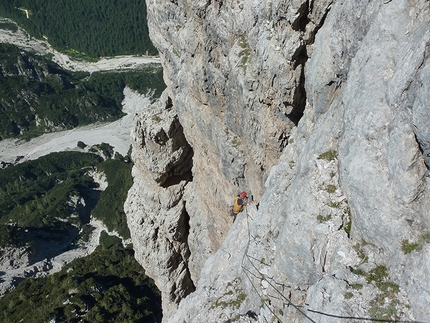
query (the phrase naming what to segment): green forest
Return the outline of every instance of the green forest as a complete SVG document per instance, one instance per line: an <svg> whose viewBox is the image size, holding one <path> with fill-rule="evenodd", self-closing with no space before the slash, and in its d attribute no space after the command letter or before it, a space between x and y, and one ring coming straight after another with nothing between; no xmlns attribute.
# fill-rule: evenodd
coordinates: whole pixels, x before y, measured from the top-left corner
<svg viewBox="0 0 430 323"><path fill-rule="evenodd" d="M17 288L0 299L1 322L8 323L24 322L28 323L55 322L113 323L124 322L142 323L161 322L161 297L152 280L146 277L144 269L135 261L132 248L124 248L118 238L102 234L101 241L95 252L88 257L77 259L67 265L59 272L44 278L28 279L22 282Z"/></svg>
<svg viewBox="0 0 430 323"><path fill-rule="evenodd" d="M96 186L91 177L87 176L88 171L103 161L99 155L76 152L60 152L50 154L33 161L28 161L14 166L10 166L0 171L0 224L14 223L19 227L30 227L34 228L49 227L56 227L60 229L69 224L81 225L79 218L73 218L68 223L60 220L69 218L70 212L67 203L68 198L73 195L78 196L85 194L85 190Z"/></svg>
<svg viewBox="0 0 430 323"><path fill-rule="evenodd" d="M104 222L111 231L116 230L125 238L129 238L130 234L126 222L123 207L128 191L132 184L131 169L132 165L129 156L124 157L118 154L114 156L110 151L114 149L108 144L104 144L91 147L92 153L75 151L57 152L13 166L9 166L0 171L0 231L3 232L0 247L10 245L19 244L23 241L28 242L23 235L21 240L17 239L17 232L20 228L27 229L36 229L47 228L67 232L74 226L80 228L89 222L89 212ZM107 189L101 193L96 200L91 190L99 186L88 174L95 170L102 172L106 175L109 184ZM68 202L72 197L76 199L82 198L87 206L87 210L75 208ZM109 153L112 158L105 159ZM5 238L10 235L10 239Z"/></svg>
<svg viewBox="0 0 430 323"><path fill-rule="evenodd" d="M124 239L130 238L123 206L132 183L130 151L126 156L115 153L113 147L105 142L89 147L82 141L77 141L75 151L58 152L14 165L2 163L0 171L0 247L22 247L32 255L31 263L50 258L83 245L88 241L94 229L90 224L91 217L101 220L109 231L116 231ZM29 139L44 133L67 129L98 122L111 122L123 116L121 103L124 98L123 91L126 86L156 100L165 88L162 67L158 64L149 64L138 70L88 73L67 71L51 61L51 57L38 55L9 44L0 44L0 140L8 138ZM97 248L91 255L75 260L64 266L61 271L43 278L18 280L16 288L0 298L0 322L160 322L162 317L160 292L135 259L132 245L124 246L122 240L103 231ZM94 60L102 57L120 55L158 55L148 36L145 0L5 0L0 2L0 17L10 18L34 37L47 40L53 47L74 57ZM109 185L102 192L93 177L94 172L104 174ZM16 31L16 24L2 21L0 28ZM0 271L0 281L5 273Z"/></svg>
<svg viewBox="0 0 430 323"><path fill-rule="evenodd" d="M151 42L148 35L146 4L144 0L24 0L2 0L0 4L0 16L14 20L31 35L39 39L46 38L53 47L61 51L70 50L96 58L110 56L130 54L139 55L158 55L157 51Z"/></svg>
<svg viewBox="0 0 430 323"><path fill-rule="evenodd" d="M110 231L116 230L124 239L130 237L123 208L127 193L132 183L130 156L122 156L113 152L113 147L105 143L88 148L91 153L75 151L52 153L42 157L0 170L0 249L7 246L18 247L26 247L33 250L35 260L44 258L37 255L46 245L57 246L55 252L59 253L64 252L63 248L71 249L88 240L92 227L88 224L90 217L89 213L103 221ZM102 232L99 245L93 253L87 257L76 259L67 265L58 273L42 278L24 280L12 291L0 298L1 322L47 322L53 320L59 322L159 322L161 318L161 299L160 294L153 281L147 277L142 267L135 261L131 245L124 247L120 239ZM99 186L88 173L94 170L105 173L109 186L98 196L90 193ZM86 211L69 203L72 198L77 199L81 198L85 201ZM88 147L82 142L78 142L77 147L83 149Z"/></svg>
<svg viewBox="0 0 430 323"><path fill-rule="evenodd" d="M160 96L165 87L163 80L161 65L153 64L139 70L123 72L99 72L90 74L85 72L70 72L63 69L45 57L22 51L17 46L6 44L0 44L0 99L0 139L20 136L26 138L34 137L46 132L68 129L100 121L113 121L123 116L121 105L123 98L123 90L126 85L143 94L151 93L154 99Z"/></svg>

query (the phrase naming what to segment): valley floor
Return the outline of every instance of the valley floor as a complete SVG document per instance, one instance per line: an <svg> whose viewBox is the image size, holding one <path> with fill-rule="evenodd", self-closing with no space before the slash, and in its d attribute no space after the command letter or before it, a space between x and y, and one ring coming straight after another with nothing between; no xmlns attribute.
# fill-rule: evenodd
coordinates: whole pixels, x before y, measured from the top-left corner
<svg viewBox="0 0 430 323"><path fill-rule="evenodd" d="M65 131L44 134L29 141L10 139L0 141L0 163L9 163L14 164L36 159L42 156L55 152L73 150L84 151L76 146L79 140L87 145L86 151L95 144L108 143L119 154L126 156L131 144L130 132L134 125L134 118L138 110L144 109L150 104L151 100L149 96L142 95L126 87L124 91L124 99L122 103L122 111L127 114L117 121L109 123L98 123ZM38 255L38 260L28 265L11 267L7 252L0 255L0 296L12 289L20 281L28 277L34 277L45 276L61 270L62 266L77 258L86 256L94 251L99 242L100 233L109 229L100 221L92 219L90 223L95 229L87 243L69 248L63 248L67 251L54 255L48 246L45 250L46 255ZM159 57L149 57L123 56L103 59L94 63L73 60L67 56L56 51L46 42L31 38L22 30L13 31L0 29L0 43L8 43L16 45L25 50L36 52L43 55L49 54L53 56L52 60L66 69L73 71L82 71L91 72L109 70L137 69L147 64L159 63ZM0 23L8 21L0 17ZM109 235L116 235L116 232L109 232Z"/></svg>
<svg viewBox="0 0 430 323"><path fill-rule="evenodd" d="M17 157L20 162L32 159L54 152L77 149L77 142L81 141L90 146L104 142L113 146L115 151L124 156L128 151L131 141L130 134L133 124L133 119L137 109L142 109L150 103L150 99L140 95L126 88L124 92L125 98L123 102L123 112L128 113L125 117L112 123L96 124L65 131L46 134L27 142L14 139L0 141L0 162L15 163ZM32 38L24 31L18 28L16 32L0 28L0 43L10 43L27 50L34 51L43 55L53 55L52 60L64 68L73 71L81 71L90 72L129 69L137 69L147 64L160 63L160 59L156 57L136 56L122 56L102 59L97 62L88 62L75 60L55 50L46 42ZM6 19L0 18L0 22L11 22Z"/></svg>
<svg viewBox="0 0 430 323"><path fill-rule="evenodd" d="M124 156L127 154L131 144L131 139L130 132L134 124L134 117L137 111L143 109L150 103L150 99L133 91L129 88L125 88L124 93L125 97L123 101L123 112L128 114L115 122L95 124L69 130L45 134L28 141L13 139L8 139L0 141L0 162L9 163L14 164L17 159L21 162L28 160L33 160L50 153L69 150L80 150L77 146L77 141L82 141L89 147L96 144L107 143L114 147L114 150Z"/></svg>
<svg viewBox="0 0 430 323"><path fill-rule="evenodd" d="M160 64L160 58L152 56L119 56L108 58L103 58L96 62L88 62L81 60L75 60L66 55L59 52L52 48L48 42L32 38L26 32L19 28L16 32L10 30L0 29L0 43L7 43L15 45L26 50L35 52L41 55L52 55L52 61L64 68L71 71L84 71L89 72L130 69L137 69L143 65L150 64ZM0 17L0 23L5 22L10 22L10 20Z"/></svg>

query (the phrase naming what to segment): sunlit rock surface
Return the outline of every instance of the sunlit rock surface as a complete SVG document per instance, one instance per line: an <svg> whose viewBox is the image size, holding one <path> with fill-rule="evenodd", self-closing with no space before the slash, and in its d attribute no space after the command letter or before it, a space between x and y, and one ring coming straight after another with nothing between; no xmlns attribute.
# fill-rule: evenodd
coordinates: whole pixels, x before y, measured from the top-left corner
<svg viewBox="0 0 430 323"><path fill-rule="evenodd" d="M164 322L277 322L333 322L333 316L395 320L429 321L430 285L430 202L429 197L430 131L429 1L369 1L157 1L147 0L149 24L152 40L159 49L168 88L159 104L173 116L161 128L154 123L159 112L146 110L137 117L138 126L134 132L135 183L129 194L128 217L137 259L154 278L163 294ZM248 190L261 203L247 207L233 224L228 210L239 190ZM166 139L164 144L151 134L168 133L175 123L182 133ZM176 173L172 186L165 182Z"/></svg>

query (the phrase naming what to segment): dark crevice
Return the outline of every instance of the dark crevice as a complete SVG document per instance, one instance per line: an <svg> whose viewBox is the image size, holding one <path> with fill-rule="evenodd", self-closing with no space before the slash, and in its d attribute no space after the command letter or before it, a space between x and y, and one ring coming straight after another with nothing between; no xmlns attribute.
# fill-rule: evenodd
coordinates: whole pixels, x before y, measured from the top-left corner
<svg viewBox="0 0 430 323"><path fill-rule="evenodd" d="M165 145L166 143L169 139L167 135L163 129L159 129L161 130L154 136L154 142L161 146Z"/></svg>
<svg viewBox="0 0 430 323"><path fill-rule="evenodd" d="M158 239L159 228L157 227L155 227L154 230L152 237L152 240L155 241Z"/></svg>
<svg viewBox="0 0 430 323"><path fill-rule="evenodd" d="M190 217L188 213L184 204L180 218L177 224L176 231L174 235L174 240L179 242L185 245L184 248L180 248L185 251L176 253L176 256L169 259L169 266L172 270L176 270L181 264L182 268L181 271L184 272L181 279L176 281L172 286L170 294L174 302L178 303L184 298L188 295L196 290L194 283L191 278L191 275L189 270L188 263L191 253L189 249L188 243L188 239L190 231Z"/></svg>
<svg viewBox="0 0 430 323"><path fill-rule="evenodd" d="M167 168L167 172L162 178L159 185L165 188L176 185L183 181L191 182L193 179L192 171L194 151L187 141L184 134L182 125L180 123L178 118L176 117L170 128L166 137L171 138L172 142L172 151L177 151L182 150L181 157L177 160L172 161L170 165Z"/></svg>
<svg viewBox="0 0 430 323"><path fill-rule="evenodd" d="M170 110L173 106L173 103L171 97L168 97L167 100L165 108L166 110Z"/></svg>
<svg viewBox="0 0 430 323"><path fill-rule="evenodd" d="M196 290L196 288L192 280L191 279L188 269L187 268L187 273L184 278L182 282L182 287L180 291L180 297L177 298L177 303L178 303L184 298Z"/></svg>
<svg viewBox="0 0 430 323"><path fill-rule="evenodd" d="M190 223L190 216L186 209L186 205L185 203L184 208L182 214L184 234L183 235L183 239L181 239L185 242L188 242L188 238L190 231L191 228ZM188 248L188 252L186 256L187 257L186 261L188 261L189 255L190 253Z"/></svg>
<svg viewBox="0 0 430 323"><path fill-rule="evenodd" d="M292 24L292 28L296 31L300 31L304 32L306 29L306 27L309 22L310 21L308 17L309 11L309 3L310 2L306 1L300 7L297 13L298 13L298 17Z"/></svg>
<svg viewBox="0 0 430 323"><path fill-rule="evenodd" d="M308 54L307 53L307 46L304 44L302 44L302 45L298 47L293 56L293 59L294 63L293 68L295 69L300 65L304 66L304 65L307 61L309 58Z"/></svg>
<svg viewBox="0 0 430 323"><path fill-rule="evenodd" d="M315 40L315 37L320 28L324 25L326 19L329 12L330 12L331 6L328 6L323 16L319 22L316 26L311 32L310 36L307 42L308 46L309 44L313 44Z"/></svg>
<svg viewBox="0 0 430 323"><path fill-rule="evenodd" d="M418 145L418 147L423 157L426 166L430 171L430 148L426 150L425 143L421 142L416 133L415 134L415 139Z"/></svg>
<svg viewBox="0 0 430 323"><path fill-rule="evenodd" d="M178 185L179 183L183 181L192 182L193 178L191 170L181 175L174 175L167 177L167 178L163 183L161 186L164 188L167 188L174 185Z"/></svg>
<svg viewBox="0 0 430 323"><path fill-rule="evenodd" d="M296 67L301 68L301 72L299 82L295 89L293 98L292 109L290 113L285 116L297 126L299 121L303 116L306 104L306 98L305 79L304 68L305 64L308 59L307 51L305 44L295 53L295 63Z"/></svg>
<svg viewBox="0 0 430 323"><path fill-rule="evenodd" d="M280 151L282 152L284 148L288 145L288 141L290 136L289 133L283 132L279 135L278 139ZM265 169L261 169L262 171Z"/></svg>
<svg viewBox="0 0 430 323"><path fill-rule="evenodd" d="M422 148L419 140L418 139L416 133L415 135L415 139L418 145L418 147L422 155L424 155L424 152Z"/></svg>
<svg viewBox="0 0 430 323"><path fill-rule="evenodd" d="M288 101L284 102L284 107L276 110L277 116L286 122L291 121L296 127L303 116L306 104L306 99L305 78L304 67L308 59L307 50L306 45L301 45L296 51L293 57L294 63L294 68L300 68L300 77L294 91L293 98L292 102ZM287 137L285 138L281 137L277 140L280 141L280 148L284 149L288 141Z"/></svg>
<svg viewBox="0 0 430 323"><path fill-rule="evenodd" d="M189 147L188 154L183 157L181 162L174 164L176 165L171 165L169 172L164 176L163 180L160 184L163 188L167 188L171 186L176 185L183 181L192 182L193 178L192 171L191 171L193 163L193 151L191 147Z"/></svg>
<svg viewBox="0 0 430 323"><path fill-rule="evenodd" d="M184 259L183 260L185 264L187 273L186 277L186 281L184 293L185 295L184 297L193 292L196 290L194 283L191 278L191 275L189 271L188 263L189 257L190 259L191 252L189 248L187 248L187 252L183 255ZM184 206L183 215L182 217L184 222L183 225L183 230L184 234L183 237L182 237L184 241L188 243L188 239L191 227L190 224L190 218L189 214L186 209L186 206Z"/></svg>

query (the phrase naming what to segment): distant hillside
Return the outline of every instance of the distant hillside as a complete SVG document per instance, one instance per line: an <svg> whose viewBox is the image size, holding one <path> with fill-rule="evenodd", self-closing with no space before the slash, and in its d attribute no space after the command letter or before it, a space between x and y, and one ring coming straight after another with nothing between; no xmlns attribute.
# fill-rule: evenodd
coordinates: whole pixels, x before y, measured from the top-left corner
<svg viewBox="0 0 430 323"><path fill-rule="evenodd" d="M87 257L74 260L59 272L47 277L25 280L13 291L0 298L1 321L5 323L26 322L68 322L72 323L85 322L97 323L138 322L160 322L162 317L160 294L152 280L146 276L144 269L135 261L133 251L130 247L124 248L118 238L103 233L101 238L100 245L95 252Z"/></svg>
<svg viewBox="0 0 430 323"><path fill-rule="evenodd" d="M87 243L94 228L90 222L90 215L102 220L109 230L117 232L124 238L130 238L123 207L128 190L132 184L131 170L132 166L129 156L113 155L113 148L106 143L89 148L90 153L85 153L85 143L77 142L82 151L53 153L35 160L8 167L0 171L0 274L2 285L6 282L7 271L18 268L12 255L20 250L29 258L22 261L24 267L40 268L31 272L26 272L12 283L18 288L0 296L0 322L159 322L162 316L160 293L134 258L131 244L124 248L122 240L103 231L99 240L99 245L91 255L74 260L59 272L44 278L35 274L40 270L50 270L55 256L71 251ZM103 190L95 180L95 170L105 176L109 186ZM43 259L45 268L37 267Z"/></svg>
<svg viewBox="0 0 430 323"><path fill-rule="evenodd" d="M79 142L82 152L73 151L53 153L24 163L5 168L0 171L0 234L0 248L10 245L17 245L32 239L26 239L27 233L22 233L21 241L16 241L16 235L13 229L30 228L43 230L47 228L64 231L63 239L73 226L81 228L89 222L89 213L103 221L110 231L116 231L124 238L130 238L123 210L123 206L128 189L132 185L131 172L132 165L128 156L124 157L118 154L114 155L112 147L106 143L89 147L90 153L85 153L85 143ZM104 174L110 186L100 194L91 193L100 185L91 177L95 168ZM15 223L14 227L9 227L9 223Z"/></svg>
<svg viewBox="0 0 430 323"><path fill-rule="evenodd" d="M142 70L126 72L92 73L90 77L86 72L74 73L62 69L54 63L43 57L22 51L15 46L6 44L0 44L0 111L2 115L0 119L0 140L21 135L31 137L46 132L71 128L100 121L110 121L115 120L122 116L121 107L121 102L123 98L123 90L126 85L142 93L153 91L155 97L159 96L165 87L162 77L162 68L150 66Z"/></svg>
<svg viewBox="0 0 430 323"><path fill-rule="evenodd" d="M33 36L38 38L47 37L50 44L59 50L73 50L94 57L110 56L128 54L143 54L154 55L158 53L149 38L146 17L146 5L144 0L108 0L98 1L76 0L72 1L62 0L55 1L37 0L11 0L0 2L0 15L14 20Z"/></svg>

